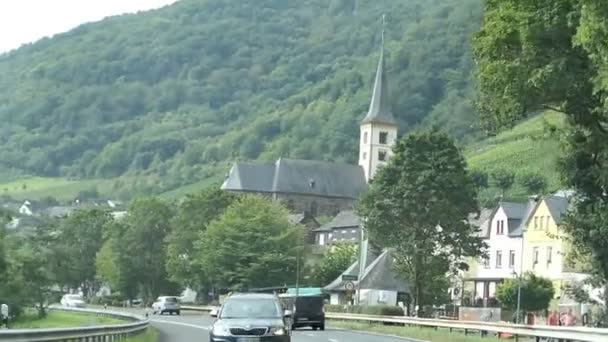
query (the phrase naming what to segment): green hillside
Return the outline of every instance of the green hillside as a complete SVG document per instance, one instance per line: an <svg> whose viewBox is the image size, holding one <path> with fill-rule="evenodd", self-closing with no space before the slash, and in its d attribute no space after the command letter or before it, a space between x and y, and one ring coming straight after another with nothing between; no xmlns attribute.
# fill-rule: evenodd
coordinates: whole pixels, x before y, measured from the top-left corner
<svg viewBox="0 0 608 342"><path fill-rule="evenodd" d="M161 193L192 184L222 178L233 160L273 159L280 156L356 162L358 125L368 105L379 50L382 12L388 13L386 51L394 109L402 132L422 124L440 124L460 140L474 135L474 114L469 104L471 67L470 38L480 25L481 9L480 0L388 0L380 2L353 0L182 0L172 6L139 14L113 17L34 43L0 56L0 183L17 182L3 187L11 194L27 177L45 177L60 194L83 182L104 192L126 196L144 193ZM22 195L37 195L39 187L33 185L18 191Z"/></svg>
<svg viewBox="0 0 608 342"><path fill-rule="evenodd" d="M552 112L536 116L514 127L495 136L470 145L466 149L465 155L471 169L480 170L491 173L497 170L507 170L515 174L535 173L543 176L547 182L547 191L560 190L561 184L557 164L561 152L559 140L555 133L551 133L553 127L564 128L564 117L560 114ZM508 193L508 197L522 197L526 195L526 191L521 185L516 183L515 187ZM495 196L499 191L495 188L491 188L482 192L481 197L487 197Z"/></svg>

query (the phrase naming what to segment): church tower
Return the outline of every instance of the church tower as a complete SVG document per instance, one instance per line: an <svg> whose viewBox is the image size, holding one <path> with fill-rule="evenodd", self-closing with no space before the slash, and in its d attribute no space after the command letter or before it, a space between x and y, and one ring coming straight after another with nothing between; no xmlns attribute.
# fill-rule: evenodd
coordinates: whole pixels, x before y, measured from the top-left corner
<svg viewBox="0 0 608 342"><path fill-rule="evenodd" d="M369 183L373 178L377 170L389 160L392 155L392 148L396 142L398 130L397 124L393 116L389 99L388 86L384 56L384 27L382 33L382 46L373 89L373 93L368 113L362 121L360 125L360 146L359 165L363 167L366 179Z"/></svg>

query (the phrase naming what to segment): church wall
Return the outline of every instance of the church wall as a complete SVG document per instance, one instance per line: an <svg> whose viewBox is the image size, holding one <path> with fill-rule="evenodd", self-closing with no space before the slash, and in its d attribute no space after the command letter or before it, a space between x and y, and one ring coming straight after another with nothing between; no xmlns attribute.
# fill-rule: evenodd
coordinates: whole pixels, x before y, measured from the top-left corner
<svg viewBox="0 0 608 342"><path fill-rule="evenodd" d="M350 209L350 210L354 209L355 201L354 199L340 198L295 194L282 194L276 194L275 198L286 204L290 211L295 212L310 212L314 217L325 216L335 216L339 211Z"/></svg>

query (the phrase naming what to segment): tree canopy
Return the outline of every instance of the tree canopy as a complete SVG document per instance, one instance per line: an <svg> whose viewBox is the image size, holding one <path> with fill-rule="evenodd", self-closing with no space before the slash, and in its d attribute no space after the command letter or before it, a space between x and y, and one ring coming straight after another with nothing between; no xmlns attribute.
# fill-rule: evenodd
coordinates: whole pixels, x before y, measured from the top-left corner
<svg viewBox="0 0 608 342"><path fill-rule="evenodd" d="M524 312L533 312L545 310L549 307L550 302L554 296L554 288L550 279L543 278L531 273L525 273L521 280L521 292L520 309ZM503 307L512 310L516 310L517 308L519 285L519 279L506 279L504 282L498 285L496 295L498 299Z"/></svg>
<svg viewBox="0 0 608 342"><path fill-rule="evenodd" d="M605 19L608 15L608 3L602 0L564 0L542 1L489 0L485 2L483 26L474 39L474 54L478 67L476 74L479 95L478 104L484 126L489 130L497 130L513 124L519 119L546 109L562 112L567 116L568 126L563 133L564 155L559 166L565 185L577 192L573 208L568 216L564 229L574 246L590 255L596 273L608 284L608 138L608 50L605 43L608 39Z"/></svg>
<svg viewBox="0 0 608 342"><path fill-rule="evenodd" d="M229 206L219 219L210 223L205 231L201 233L198 245L200 261L215 288L236 290L292 284L296 282L297 257L305 243L303 227L290 225L286 208L263 198L250 196L243 198Z"/></svg>
<svg viewBox="0 0 608 342"><path fill-rule="evenodd" d="M261 1L183 0L171 6L144 13L108 18L0 55L0 133L0 170L1 174L99 178L121 177L113 187L120 193L160 192L211 177L222 177L231 159L313 158L355 162L357 157L357 125L368 107L379 50L382 12L388 13L386 54L394 111L403 130L427 123L438 123L458 137L468 136L475 117L468 100L472 98L470 37L479 27L481 7L478 0L386 0L380 7L373 1L341 0Z"/></svg>
<svg viewBox="0 0 608 342"><path fill-rule="evenodd" d="M449 271L468 268L461 258L479 256L483 251L484 243L475 234L476 228L467 223L469 214L478 212L476 187L466 168L466 162L452 139L445 134L434 129L410 134L399 141L394 148L394 155L389 162L378 171L369 191L362 199L359 209L361 216L366 218L365 226L373 243L380 247L395 249L398 268L409 281L414 300L413 305L433 304L434 293L427 291L426 284L436 283L438 278L446 278Z"/></svg>

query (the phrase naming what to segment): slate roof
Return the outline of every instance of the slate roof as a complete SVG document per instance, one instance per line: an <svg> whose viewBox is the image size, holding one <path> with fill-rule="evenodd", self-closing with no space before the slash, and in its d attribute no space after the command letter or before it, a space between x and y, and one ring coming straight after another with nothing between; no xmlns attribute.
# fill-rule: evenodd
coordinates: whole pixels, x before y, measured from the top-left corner
<svg viewBox="0 0 608 342"><path fill-rule="evenodd" d="M286 159L281 158L273 164L236 163L231 170L229 175L221 187L225 190L251 192L284 193L298 194L357 199L361 193L367 190L367 184L364 173L363 168L357 165L321 161Z"/></svg>
<svg viewBox="0 0 608 342"><path fill-rule="evenodd" d="M330 231L334 229L341 228L359 227L361 224L361 218L352 210L346 210L340 212L329 222L314 231Z"/></svg>
<svg viewBox="0 0 608 342"><path fill-rule="evenodd" d="M375 259L367 266L361 278L357 281L353 281L357 287L360 284L361 289L373 289L391 291L402 292L406 293L410 291L406 281L397 278L396 273L393 268L393 259L392 254L389 249L386 249ZM345 291L343 279L341 275L323 289L327 291L336 292ZM351 275L357 275L359 269L358 262L354 262L343 274Z"/></svg>
<svg viewBox="0 0 608 342"><path fill-rule="evenodd" d="M563 221L563 215L567 212L569 204L568 198L559 196L546 196L544 199L547 206L556 224L561 224Z"/></svg>
<svg viewBox="0 0 608 342"><path fill-rule="evenodd" d="M535 196L531 196L533 197L529 197L528 201L526 204L524 214L521 219L519 225L515 227L509 231L509 236L514 237L518 237L522 236L525 229L525 225L526 225L530 217L533 213L540 202L540 199Z"/></svg>
<svg viewBox="0 0 608 342"><path fill-rule="evenodd" d="M388 82L386 74L386 71L384 55L384 48L382 48L376 74L371 102L368 113L362 121L362 123L380 123L392 125L396 125L396 122L393 116L389 99Z"/></svg>
<svg viewBox="0 0 608 342"><path fill-rule="evenodd" d="M484 238L489 238L490 228L491 219L496 209L489 209L483 208L480 212L478 217L474 214L469 215L469 223L479 228L477 236Z"/></svg>

